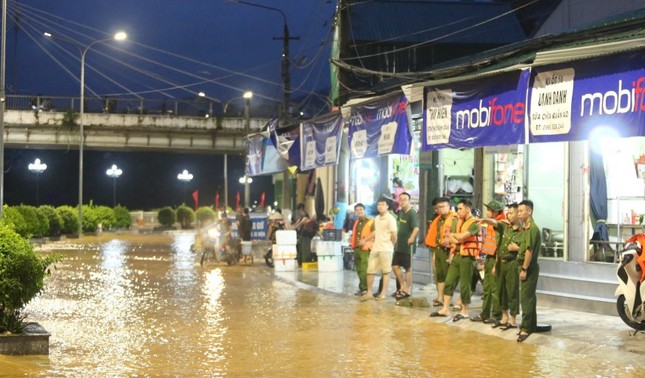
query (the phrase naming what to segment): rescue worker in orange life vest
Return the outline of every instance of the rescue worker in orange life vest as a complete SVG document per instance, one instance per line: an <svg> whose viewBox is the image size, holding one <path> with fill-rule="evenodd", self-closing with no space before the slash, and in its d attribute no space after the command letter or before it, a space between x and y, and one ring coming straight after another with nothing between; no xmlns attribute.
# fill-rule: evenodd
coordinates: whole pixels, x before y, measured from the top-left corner
<svg viewBox="0 0 645 378"><path fill-rule="evenodd" d="M452 211L450 207L450 199L443 197L438 197L433 200L433 204L436 214L436 216L429 226L426 234L425 243L431 250L433 258L432 263L437 292L437 297L433 301L433 306L438 307L443 305L444 290L446 277L449 267L448 260L450 252L450 248L449 235L452 229L452 222L456 222L457 214Z"/></svg>
<svg viewBox="0 0 645 378"><path fill-rule="evenodd" d="M457 206L457 213L460 221L453 223L453 231L450 235L450 241L454 248L451 252L451 263L447 275L444 291L444 297L443 306L441 310L431 313L431 317L439 316L444 317L450 315L449 305L458 281L460 285L461 299L462 303L461 312L453 317L453 321L469 318L468 307L471 301L471 281L473 274L475 257L479 256L479 249L478 235L480 232L480 228L471 213L472 207L471 201L467 199L461 199Z"/></svg>
<svg viewBox="0 0 645 378"><path fill-rule="evenodd" d="M498 294L498 281L497 277L494 273L496 265L496 256L502 237L502 233L496 230L492 225L484 223L478 222L480 225L482 242L481 251L485 258L483 288L484 292L483 297L482 311L476 316L471 318L472 321L481 321L492 324L499 322L501 316L501 312ZM502 221L506 219L502 204L498 201L494 200L486 204L486 218L498 221Z"/></svg>

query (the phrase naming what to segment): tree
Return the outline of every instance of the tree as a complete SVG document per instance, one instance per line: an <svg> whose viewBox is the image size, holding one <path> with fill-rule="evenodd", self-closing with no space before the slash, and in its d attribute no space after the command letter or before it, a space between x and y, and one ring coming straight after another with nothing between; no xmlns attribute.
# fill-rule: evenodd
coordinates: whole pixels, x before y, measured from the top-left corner
<svg viewBox="0 0 645 378"><path fill-rule="evenodd" d="M174 210L170 207L165 207L161 209L160 209L157 215L158 220L160 224L164 227L172 227L176 221L176 214Z"/></svg>
<svg viewBox="0 0 645 378"><path fill-rule="evenodd" d="M176 214L177 212L177 220L180 224L183 229L190 229L195 219L195 213L193 209L185 205L182 205L177 208Z"/></svg>

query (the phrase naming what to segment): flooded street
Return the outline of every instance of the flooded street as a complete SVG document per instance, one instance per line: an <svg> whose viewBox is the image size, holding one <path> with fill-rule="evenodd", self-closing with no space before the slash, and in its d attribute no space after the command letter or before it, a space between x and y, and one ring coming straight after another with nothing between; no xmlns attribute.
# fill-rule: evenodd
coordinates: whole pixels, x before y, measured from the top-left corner
<svg viewBox="0 0 645 378"><path fill-rule="evenodd" d="M272 270L257 259L253 266L199 265L198 256L189 249L195 238L190 232L170 235L114 235L84 239L86 244L59 243L51 250L64 256L47 282L45 292L28 306L28 320L38 322L51 333L49 356L0 356L0 376L228 376L233 377L314 376L318 377L383 376L523 376L558 377L572 374L581 377L604 376L644 376L645 372L554 349L511 341L429 321L427 309L396 307L393 301L360 303L356 297L330 293L293 284L283 278L275 278Z"/></svg>

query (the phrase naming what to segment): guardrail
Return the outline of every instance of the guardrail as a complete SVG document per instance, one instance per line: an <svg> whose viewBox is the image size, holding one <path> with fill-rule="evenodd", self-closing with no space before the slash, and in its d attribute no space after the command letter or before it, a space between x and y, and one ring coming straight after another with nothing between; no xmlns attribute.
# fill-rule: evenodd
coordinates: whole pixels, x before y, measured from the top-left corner
<svg viewBox="0 0 645 378"><path fill-rule="evenodd" d="M226 114L224 114L224 104L206 99L188 100L166 100L107 97L102 98L90 97L85 97L84 113L126 114L157 115L193 117L243 117L243 103L238 104L231 102L226 106ZM39 112L64 112L71 111L80 112L80 97L7 95L6 100L6 110L31 110ZM262 103L253 103L252 108L252 117L269 118L279 113L279 104L270 105Z"/></svg>

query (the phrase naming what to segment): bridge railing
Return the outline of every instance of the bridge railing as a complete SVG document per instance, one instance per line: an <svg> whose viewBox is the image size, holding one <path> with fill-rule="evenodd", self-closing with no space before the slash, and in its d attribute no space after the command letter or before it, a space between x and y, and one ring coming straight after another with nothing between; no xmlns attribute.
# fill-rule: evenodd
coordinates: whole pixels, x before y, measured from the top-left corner
<svg viewBox="0 0 645 378"><path fill-rule="evenodd" d="M93 97L85 97L84 113L160 115L190 117L243 117L243 109L242 104L238 105L232 104L226 108L227 112L224 115L224 107L221 103L207 99L187 100L166 100L110 97L99 98ZM6 99L6 110L30 110L42 112L65 112L70 110L74 112L80 112L80 97L42 96L8 95ZM269 118L273 115L279 113L278 105L262 104L252 104L252 117L258 117Z"/></svg>

